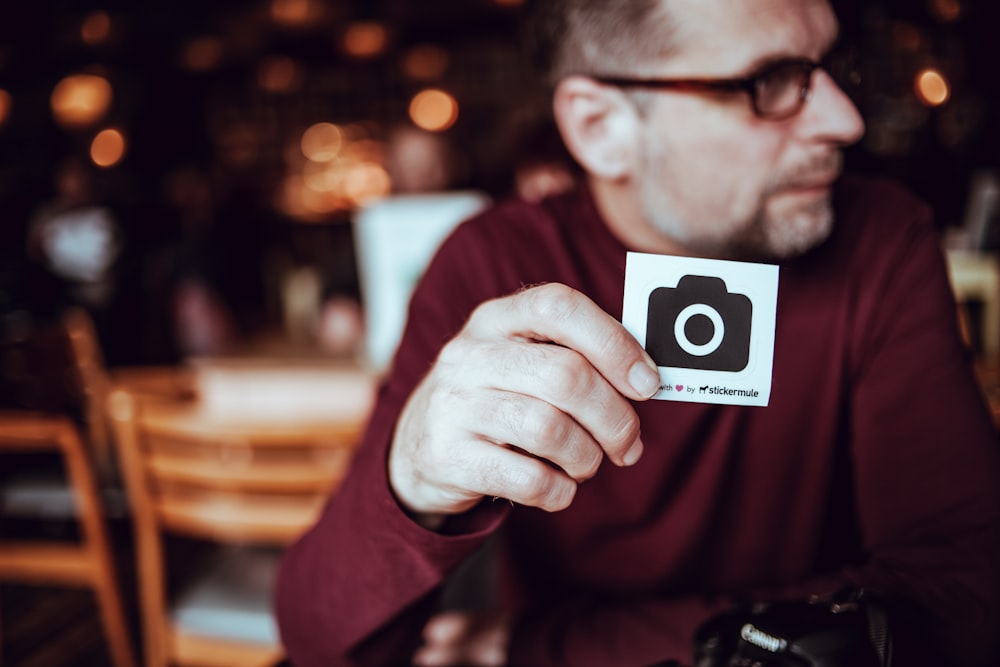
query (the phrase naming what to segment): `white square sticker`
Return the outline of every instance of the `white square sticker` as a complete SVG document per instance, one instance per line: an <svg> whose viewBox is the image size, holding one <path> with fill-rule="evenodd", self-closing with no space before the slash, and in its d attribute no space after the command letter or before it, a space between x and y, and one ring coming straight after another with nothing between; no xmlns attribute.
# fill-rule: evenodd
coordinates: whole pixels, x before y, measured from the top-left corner
<svg viewBox="0 0 1000 667"><path fill-rule="evenodd" d="M628 253L622 322L659 366L661 385L653 399L718 404L767 406L771 390L779 268L775 265L637 253Z"/></svg>

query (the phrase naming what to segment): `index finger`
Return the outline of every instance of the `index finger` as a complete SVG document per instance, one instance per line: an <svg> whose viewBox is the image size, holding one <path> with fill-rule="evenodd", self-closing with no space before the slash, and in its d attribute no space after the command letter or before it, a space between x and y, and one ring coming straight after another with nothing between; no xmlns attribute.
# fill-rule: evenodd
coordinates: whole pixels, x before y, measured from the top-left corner
<svg viewBox="0 0 1000 667"><path fill-rule="evenodd" d="M530 288L509 297L489 301L479 306L467 326L468 333L481 338L520 339L531 341L555 343L572 349L584 356L593 367L624 396L638 400L648 399L659 389L660 381L657 366L633 336L615 319L582 293L563 284L551 283Z"/></svg>

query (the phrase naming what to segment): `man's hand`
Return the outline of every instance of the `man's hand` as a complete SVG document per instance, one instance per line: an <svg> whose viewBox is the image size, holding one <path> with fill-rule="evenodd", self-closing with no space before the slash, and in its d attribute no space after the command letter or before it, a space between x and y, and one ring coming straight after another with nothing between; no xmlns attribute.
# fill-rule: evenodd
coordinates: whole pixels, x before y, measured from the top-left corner
<svg viewBox="0 0 1000 667"><path fill-rule="evenodd" d="M635 464L642 452L637 415L627 399L646 400L659 388L659 377L654 363L622 325L582 294L563 285L547 284L485 303L476 309L461 332L443 348L432 370L413 392L401 415L389 455L389 480L398 499L406 509L433 525L433 519L470 509L485 495L551 511L565 509L572 501L578 484L595 475L605 455L617 465Z"/></svg>
<svg viewBox="0 0 1000 667"><path fill-rule="evenodd" d="M419 667L500 667L507 664L512 620L510 615L502 612L446 612L431 618L423 630L424 645L414 654L413 663Z"/></svg>

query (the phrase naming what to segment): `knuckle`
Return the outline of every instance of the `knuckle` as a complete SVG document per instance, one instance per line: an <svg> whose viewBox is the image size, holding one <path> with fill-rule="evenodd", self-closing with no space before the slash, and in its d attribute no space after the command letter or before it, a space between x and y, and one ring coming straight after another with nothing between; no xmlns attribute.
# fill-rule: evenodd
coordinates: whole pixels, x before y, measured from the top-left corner
<svg viewBox="0 0 1000 667"><path fill-rule="evenodd" d="M539 461L527 461L525 465L507 471L505 483L511 491L511 497L526 505L538 507L547 505L553 495L555 485L558 480L555 472Z"/></svg>
<svg viewBox="0 0 1000 667"><path fill-rule="evenodd" d="M534 401L525 406L522 421L525 437L541 443L559 443L565 441L569 434L569 429L564 414L552 405L541 401Z"/></svg>
<svg viewBox="0 0 1000 667"><path fill-rule="evenodd" d="M547 356L543 372L547 390L554 400L564 403L577 397L589 395L593 389L593 381L591 369L579 354L573 353L563 348L554 347Z"/></svg>
<svg viewBox="0 0 1000 667"><path fill-rule="evenodd" d="M474 322L484 319L488 319L495 315L495 311L499 309L502 299L491 299L482 302L474 308L470 315L465 327L467 329L471 327Z"/></svg>
<svg viewBox="0 0 1000 667"><path fill-rule="evenodd" d="M441 349L438 356L438 363L448 366L454 366L469 362L470 356L474 352L474 347L467 342L461 334L446 343Z"/></svg>
<svg viewBox="0 0 1000 667"><path fill-rule="evenodd" d="M575 308L574 290L565 285L558 283L549 283L529 289L521 293L523 299L528 310L533 316L546 321L561 321L572 315Z"/></svg>
<svg viewBox="0 0 1000 667"><path fill-rule="evenodd" d="M584 443L575 431L579 428L570 417L550 404L543 402L534 402L526 407L522 422L523 436L525 440L536 444L533 450L536 455L556 463L574 480L582 481L594 477L603 459L602 451L588 440Z"/></svg>

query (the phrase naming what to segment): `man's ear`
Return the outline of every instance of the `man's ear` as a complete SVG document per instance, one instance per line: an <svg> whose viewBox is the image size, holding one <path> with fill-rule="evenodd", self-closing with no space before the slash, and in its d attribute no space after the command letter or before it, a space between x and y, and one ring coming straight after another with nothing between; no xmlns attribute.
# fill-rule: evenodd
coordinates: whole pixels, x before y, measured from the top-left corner
<svg viewBox="0 0 1000 667"><path fill-rule="evenodd" d="M636 110L620 90L602 85L592 79L582 76L569 76L556 86L553 102L554 115L567 148L585 170L594 176L608 180L618 180L632 174L638 128L638 116Z"/></svg>

